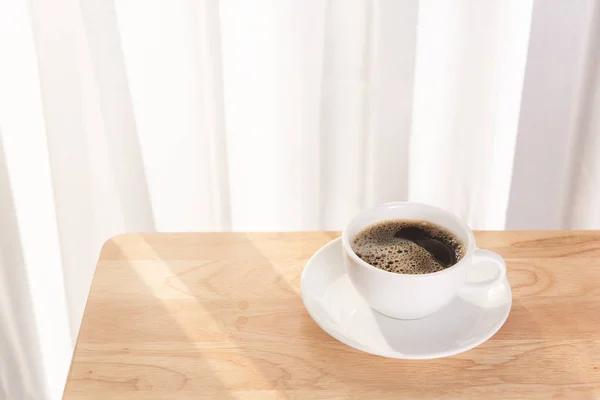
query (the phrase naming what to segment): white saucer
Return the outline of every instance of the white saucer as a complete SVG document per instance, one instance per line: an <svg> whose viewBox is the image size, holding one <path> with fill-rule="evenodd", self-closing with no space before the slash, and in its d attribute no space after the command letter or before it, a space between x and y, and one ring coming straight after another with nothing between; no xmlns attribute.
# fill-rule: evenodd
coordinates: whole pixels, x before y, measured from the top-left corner
<svg viewBox="0 0 600 400"><path fill-rule="evenodd" d="M302 299L309 314L322 329L336 339L349 346L365 352L386 357L405 359L429 359L454 355L476 347L486 341L500 329L508 317L512 302L512 293L507 280L488 290L460 292L453 301L435 314L419 320L398 320L387 317L371 309L353 287L347 275L343 263L341 241L336 239L321 248L308 262L302 274L301 283Z"/></svg>

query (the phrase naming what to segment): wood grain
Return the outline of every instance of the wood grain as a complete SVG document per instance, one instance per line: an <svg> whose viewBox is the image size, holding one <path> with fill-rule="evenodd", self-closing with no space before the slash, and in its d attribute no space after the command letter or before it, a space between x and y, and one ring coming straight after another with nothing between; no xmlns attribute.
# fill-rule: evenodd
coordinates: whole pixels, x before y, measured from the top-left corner
<svg viewBox="0 0 600 400"><path fill-rule="evenodd" d="M361 353L336 341L318 328L305 311L299 296L299 277L306 261L317 249L340 234L336 233L243 233L127 234L113 238L104 245L94 278L64 396L65 399L323 399L472 398L501 399L600 398L600 233L591 231L495 232L476 232L478 246L500 252L506 259L514 298L511 313L504 327L490 340L474 350L449 358L425 361L393 360Z"/></svg>

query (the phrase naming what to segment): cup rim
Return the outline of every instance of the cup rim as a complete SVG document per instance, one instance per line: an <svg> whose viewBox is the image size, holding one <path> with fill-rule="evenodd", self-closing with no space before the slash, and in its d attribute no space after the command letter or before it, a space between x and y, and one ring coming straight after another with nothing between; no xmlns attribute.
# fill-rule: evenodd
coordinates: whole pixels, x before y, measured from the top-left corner
<svg viewBox="0 0 600 400"><path fill-rule="evenodd" d="M445 274L458 267L464 265L466 261L476 249L474 236L472 231L466 222L452 213L439 207L424 203L407 201L399 201L397 202L391 202L383 203L362 211L355 216L346 226L342 232L342 246L347 255L360 265L369 269L391 276L398 276L406 278L421 279ZM410 274L386 271L371 265L358 257L350 245L350 241L348 231L358 218L367 212L380 208L388 208L396 206L415 206L424 207L439 213L444 214L450 218L460 226L466 233L468 238L467 251L460 261L451 266L439 271L422 274ZM448 228L442 225L441 226L451 232L454 232ZM374 223L381 222L383 218Z"/></svg>

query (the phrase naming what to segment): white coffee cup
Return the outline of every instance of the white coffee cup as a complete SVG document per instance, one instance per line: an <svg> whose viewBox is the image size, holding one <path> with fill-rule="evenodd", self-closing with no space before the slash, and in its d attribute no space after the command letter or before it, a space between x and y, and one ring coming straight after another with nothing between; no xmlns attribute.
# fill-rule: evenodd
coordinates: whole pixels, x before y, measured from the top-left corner
<svg viewBox="0 0 600 400"><path fill-rule="evenodd" d="M439 310L451 301L461 289L478 290L485 290L503 280L506 274L506 264L501 256L493 252L476 248L474 234L466 223L449 212L430 205L411 202L393 202L380 205L360 213L352 220L342 233L342 242L345 264L351 281L356 289L373 309L389 317L400 319L417 319L425 317ZM364 228L381 221L395 219L428 221L445 228L456 236L466 247L466 252L462 259L454 265L438 272L414 275L389 272L370 265L357 256L350 245L352 239ZM483 263L489 263L497 267L496 275L484 281L472 282L467 281L467 272L472 268L476 268Z"/></svg>

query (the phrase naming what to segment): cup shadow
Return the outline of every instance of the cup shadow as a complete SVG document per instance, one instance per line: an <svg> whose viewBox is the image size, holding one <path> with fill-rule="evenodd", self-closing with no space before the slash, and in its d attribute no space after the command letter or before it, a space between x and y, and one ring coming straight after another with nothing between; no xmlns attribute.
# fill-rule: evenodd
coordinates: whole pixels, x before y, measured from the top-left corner
<svg viewBox="0 0 600 400"><path fill-rule="evenodd" d="M481 333L493 329L498 322L502 320L506 308L502 306L488 309L486 318L476 318L472 316L481 315L481 308L458 296L452 303L429 317L408 322L390 318L372 310L374 320L387 345L394 351L411 356L434 353L443 354L456 347L465 347L471 345L480 339Z"/></svg>

